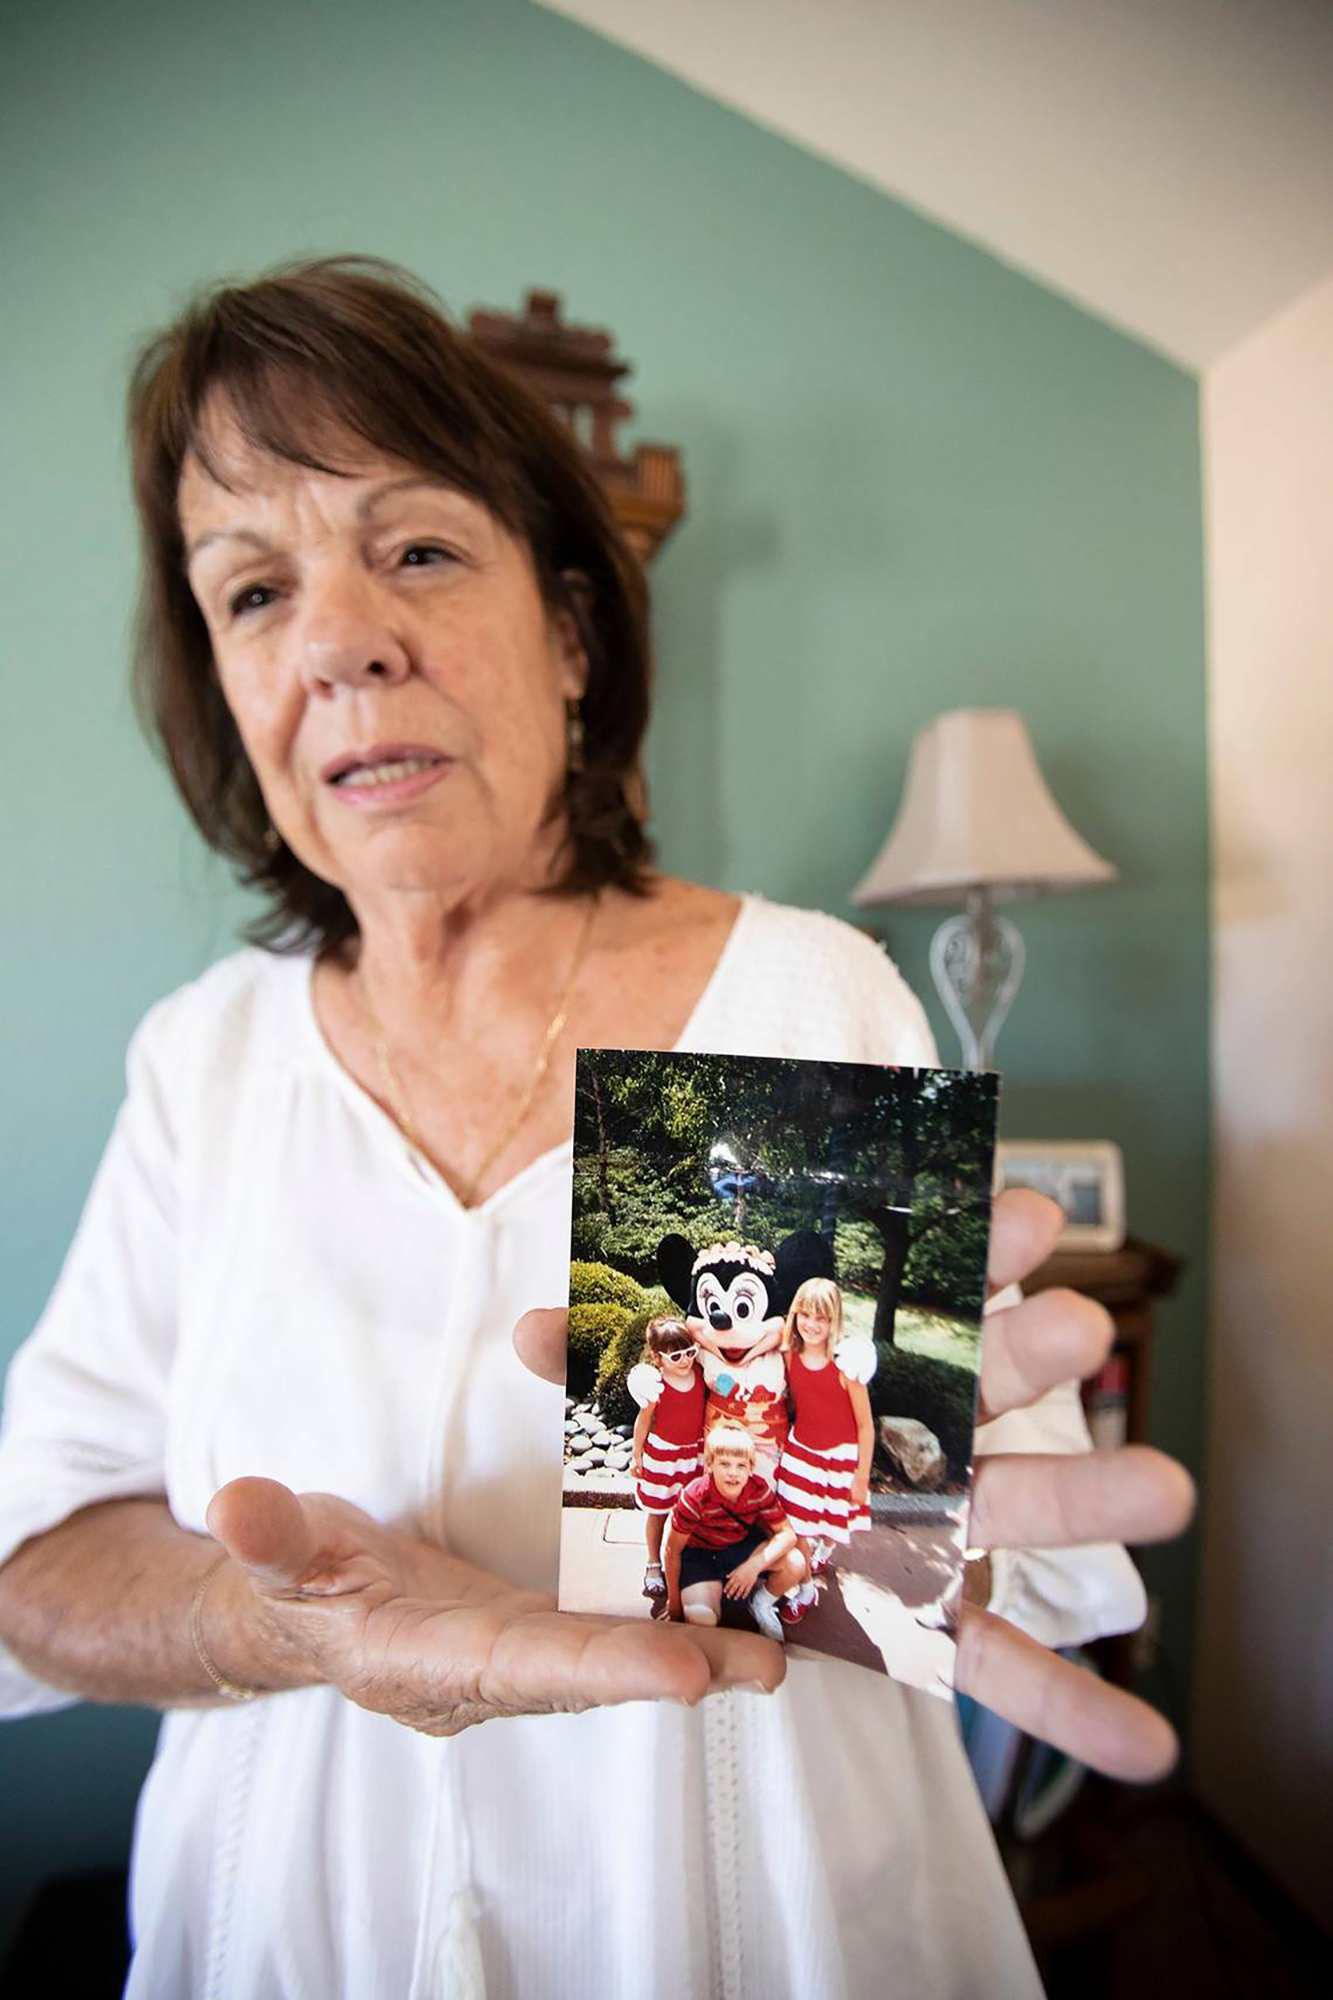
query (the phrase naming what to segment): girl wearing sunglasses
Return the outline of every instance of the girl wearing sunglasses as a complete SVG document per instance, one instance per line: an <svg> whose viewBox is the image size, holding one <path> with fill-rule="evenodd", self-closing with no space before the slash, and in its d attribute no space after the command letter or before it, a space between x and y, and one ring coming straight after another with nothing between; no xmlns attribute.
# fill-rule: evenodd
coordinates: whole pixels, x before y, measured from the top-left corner
<svg viewBox="0 0 1333 2000"><path fill-rule="evenodd" d="M644 1514L648 1558L642 1593L651 1600L654 1616L666 1605L666 1583L661 1558L666 1521L684 1487L702 1471L701 1447L707 1396L703 1376L697 1364L698 1345L682 1318L661 1314L647 1323L643 1358L629 1373L626 1384L641 1408L633 1433L631 1471L636 1481L636 1503Z"/></svg>

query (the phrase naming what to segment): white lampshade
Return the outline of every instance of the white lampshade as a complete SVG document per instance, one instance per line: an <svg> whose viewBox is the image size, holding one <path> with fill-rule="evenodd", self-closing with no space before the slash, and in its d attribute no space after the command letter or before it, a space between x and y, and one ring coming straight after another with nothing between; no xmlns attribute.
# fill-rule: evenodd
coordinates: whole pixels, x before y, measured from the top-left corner
<svg viewBox="0 0 1333 2000"><path fill-rule="evenodd" d="M1116 880L1117 871L1091 848L1069 824L1046 786L1024 721L1016 711L965 709L939 716L916 737L897 819L878 857L851 896L856 905L960 903L969 889L987 887L996 902Z"/></svg>

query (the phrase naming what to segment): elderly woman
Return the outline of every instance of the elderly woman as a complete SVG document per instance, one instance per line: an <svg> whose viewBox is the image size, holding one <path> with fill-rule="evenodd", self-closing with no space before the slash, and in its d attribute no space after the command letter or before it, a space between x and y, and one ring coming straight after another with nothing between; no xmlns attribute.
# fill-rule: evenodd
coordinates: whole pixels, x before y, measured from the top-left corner
<svg viewBox="0 0 1333 2000"><path fill-rule="evenodd" d="M372 1999L428 1994L718 1996L1036 1993L1035 1975L945 1704L836 1663L793 1662L759 1635L558 1615L552 1609L559 1497L559 1321L548 1309L565 1295L574 1047L607 1044L923 1064L934 1059L922 1010L877 948L837 922L669 879L652 871L635 778L649 684L643 583L576 448L544 411L454 332L424 289L382 266L342 259L207 295L145 351L131 391L132 458L145 547L140 683L186 804L206 838L268 897L249 947L152 1008L130 1044L127 1096L47 1314L11 1368L0 1469L0 1610L6 1707L17 1714L80 1697L166 1711L135 1834L131 1994ZM1052 1293L992 1316L983 1379L985 1431L971 1534L996 1552L961 1628L959 1684L1104 1768L1145 1777L1170 1763L1171 1733L1148 1709L1077 1674L1043 1647L1134 1623L1142 1601L1119 1541L1173 1532L1189 1509L1188 1481L1155 1453L1088 1457L1073 1381L1103 1356L1108 1328L1095 1307ZM1050 1205L1019 1196L996 1209L992 1282L1020 1280L1052 1243Z"/></svg>

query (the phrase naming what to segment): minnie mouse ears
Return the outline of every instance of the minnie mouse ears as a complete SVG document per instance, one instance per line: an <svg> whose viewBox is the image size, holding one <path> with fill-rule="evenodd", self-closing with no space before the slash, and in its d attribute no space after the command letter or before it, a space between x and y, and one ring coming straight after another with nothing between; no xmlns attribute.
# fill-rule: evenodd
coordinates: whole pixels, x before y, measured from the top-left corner
<svg viewBox="0 0 1333 2000"><path fill-rule="evenodd" d="M783 1240L776 1248L776 1283L771 1289L774 1311L786 1312L799 1286L810 1278L835 1278L834 1248L829 1240L816 1232L807 1230L794 1233Z"/></svg>
<svg viewBox="0 0 1333 2000"><path fill-rule="evenodd" d="M667 1235L660 1241L657 1252L657 1267L661 1283L677 1306L686 1311L690 1305L693 1286L694 1249L684 1236L674 1233Z"/></svg>
<svg viewBox="0 0 1333 2000"><path fill-rule="evenodd" d="M772 1276L760 1271L769 1292L769 1314L785 1313L799 1285L812 1277L833 1277L835 1273L833 1247L827 1238L808 1230L793 1233L775 1247ZM658 1245L657 1264L660 1280L675 1304L687 1311L693 1300L696 1253L685 1237L674 1232L664 1237ZM761 1259L767 1261L758 1245L717 1244L718 1256L701 1267L717 1270L725 1283L744 1269L757 1269Z"/></svg>

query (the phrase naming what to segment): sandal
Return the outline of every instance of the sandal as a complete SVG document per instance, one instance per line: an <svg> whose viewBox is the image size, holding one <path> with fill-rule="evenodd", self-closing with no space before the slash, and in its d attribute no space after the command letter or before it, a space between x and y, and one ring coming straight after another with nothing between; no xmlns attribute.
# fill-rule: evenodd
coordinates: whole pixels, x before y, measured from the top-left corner
<svg viewBox="0 0 1333 2000"><path fill-rule="evenodd" d="M665 1597L666 1593L664 1569L661 1563L649 1562L645 1570L642 1593L647 1598Z"/></svg>

